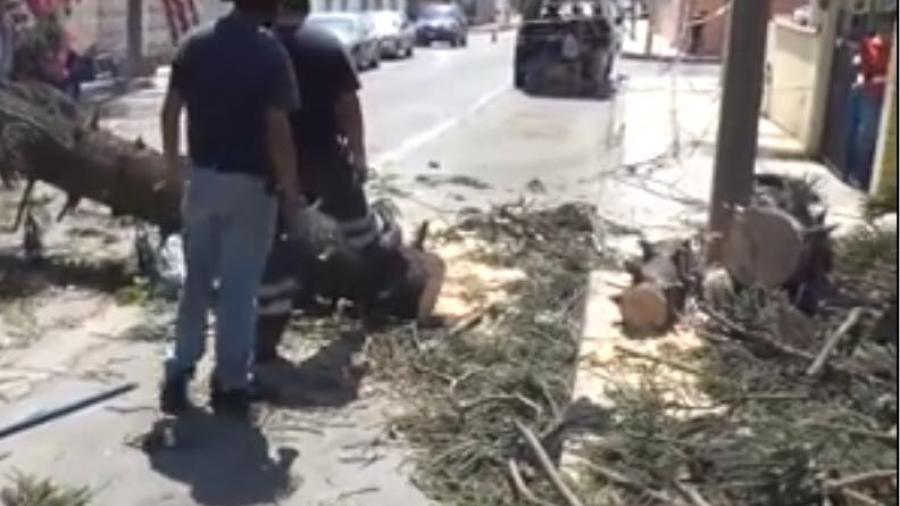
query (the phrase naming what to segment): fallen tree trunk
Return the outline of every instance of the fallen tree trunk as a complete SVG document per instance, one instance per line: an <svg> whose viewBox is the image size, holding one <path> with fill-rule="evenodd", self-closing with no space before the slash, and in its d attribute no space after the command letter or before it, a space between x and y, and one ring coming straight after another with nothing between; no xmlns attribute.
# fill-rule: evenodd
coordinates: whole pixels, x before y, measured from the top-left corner
<svg viewBox="0 0 900 506"><path fill-rule="evenodd" d="M62 94L41 83L0 83L0 175L6 181L23 176L31 183L41 180L69 194L67 208L75 207L80 199L88 199L110 207L113 215L129 216L159 226L163 237L180 229L181 186L165 186L166 166L162 154L144 145L140 139L128 142L100 128L96 119L87 116ZM361 303L380 313L403 318L426 318L433 309L443 280L444 266L440 258L415 247L397 244L386 261L395 267L390 273L376 272L384 263L374 265L372 257L354 250L341 238L333 219L321 214L315 214L306 243L298 246L297 267L314 281L315 295L330 299L342 298ZM425 242L423 234L416 242Z"/></svg>
<svg viewBox="0 0 900 506"><path fill-rule="evenodd" d="M128 215L160 226L168 232L180 229L179 205L181 198L181 187L161 187L166 173L165 161L160 153L145 146L141 140L126 141L100 128L96 120L85 115L64 96L47 86L39 83L7 83L0 86L0 157L7 162L2 169L6 180L19 176L48 183L66 192L74 205L81 199L89 199L109 206L114 215Z"/></svg>

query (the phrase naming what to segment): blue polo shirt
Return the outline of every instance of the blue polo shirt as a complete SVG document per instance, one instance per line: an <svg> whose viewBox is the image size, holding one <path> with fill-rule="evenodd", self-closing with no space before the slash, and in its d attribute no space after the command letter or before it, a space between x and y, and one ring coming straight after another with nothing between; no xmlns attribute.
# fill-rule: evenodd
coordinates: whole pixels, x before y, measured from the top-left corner
<svg viewBox="0 0 900 506"><path fill-rule="evenodd" d="M170 85L185 99L188 121L188 148L191 159L195 165L230 173L243 173L270 179L273 171L269 155L266 117L268 110L277 109L292 112L300 106L295 76L287 54L273 34L258 23L237 12L233 12L210 25L200 28L186 38L173 61Z"/></svg>

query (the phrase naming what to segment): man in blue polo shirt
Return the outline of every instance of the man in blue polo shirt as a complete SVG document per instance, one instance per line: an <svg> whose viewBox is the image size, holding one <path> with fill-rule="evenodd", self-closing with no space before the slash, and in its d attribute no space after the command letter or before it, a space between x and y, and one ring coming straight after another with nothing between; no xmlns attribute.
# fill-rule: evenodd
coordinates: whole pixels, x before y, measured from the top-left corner
<svg viewBox="0 0 900 506"><path fill-rule="evenodd" d="M161 118L164 149L168 164L170 185L185 182L183 218L187 275L177 314L174 350L166 363L165 379L161 394L161 409L174 414L189 406L187 388L196 364L204 353L208 309L214 305L216 329L216 365L212 381L212 407L244 411L256 397L250 372L255 338L255 296L274 235L280 195L288 222L296 220L298 201L297 161L288 114L300 107L294 72L280 43L264 26L273 20L279 0L234 0L234 11L209 26L192 33L181 46L172 66L170 83ZM183 110L187 111L187 132L190 167L183 169L179 160L180 117Z"/></svg>

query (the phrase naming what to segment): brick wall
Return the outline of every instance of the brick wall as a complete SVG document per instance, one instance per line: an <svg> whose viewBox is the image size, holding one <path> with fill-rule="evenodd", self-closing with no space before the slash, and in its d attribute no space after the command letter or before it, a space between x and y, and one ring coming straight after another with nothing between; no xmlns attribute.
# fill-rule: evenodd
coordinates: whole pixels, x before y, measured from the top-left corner
<svg viewBox="0 0 900 506"><path fill-rule="evenodd" d="M100 52L109 54L118 59L124 59L127 52L128 2L124 0L81 0L73 8L66 20L66 25L73 38L76 49L82 52L93 45ZM163 58L172 51L172 44L161 0L143 0L142 33L143 45L142 51L145 57L153 59Z"/></svg>
<svg viewBox="0 0 900 506"><path fill-rule="evenodd" d="M657 17L656 32L671 42L673 46L678 45L684 50L688 50L690 46L691 33L689 29L685 38L678 44L680 37L679 32L683 15L688 20L703 13L711 15L719 11L722 6L728 3L728 0L657 0ZM721 55L727 31L728 12L712 19L703 26L701 38L702 42L695 53L703 55ZM810 0L772 0L772 14L790 14L797 8L804 5L808 5Z"/></svg>

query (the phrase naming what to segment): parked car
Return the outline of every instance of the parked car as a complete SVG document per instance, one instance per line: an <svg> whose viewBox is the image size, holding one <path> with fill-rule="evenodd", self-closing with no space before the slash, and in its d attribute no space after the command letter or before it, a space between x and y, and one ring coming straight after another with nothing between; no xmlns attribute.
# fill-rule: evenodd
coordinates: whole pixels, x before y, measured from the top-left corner
<svg viewBox="0 0 900 506"><path fill-rule="evenodd" d="M594 2L589 9L579 3L555 4L540 17L526 20L518 29L513 68L514 87L532 94L543 94L603 97L609 96L614 89L614 67L622 46L621 21L620 13L610 0ZM579 72L573 73L572 58L565 55L570 39L573 43L577 56Z"/></svg>
<svg viewBox="0 0 900 506"><path fill-rule="evenodd" d="M310 15L307 21L310 25L320 27L333 33L344 45L350 55L357 70L362 70L379 67L381 57L381 51L372 21L369 16L353 13L316 13Z"/></svg>
<svg viewBox="0 0 900 506"><path fill-rule="evenodd" d="M371 14L375 29L376 36L378 37L382 56L396 58L413 56L416 40L415 28L409 21L404 13L393 11L376 11Z"/></svg>
<svg viewBox="0 0 900 506"><path fill-rule="evenodd" d="M416 26L416 39L419 44L427 45L437 41L448 42L452 47L467 46L468 23L462 10L457 4L450 4L427 4L419 11Z"/></svg>

